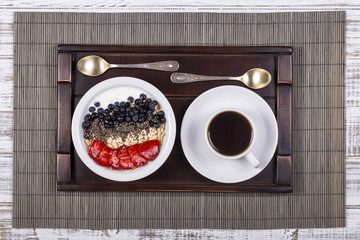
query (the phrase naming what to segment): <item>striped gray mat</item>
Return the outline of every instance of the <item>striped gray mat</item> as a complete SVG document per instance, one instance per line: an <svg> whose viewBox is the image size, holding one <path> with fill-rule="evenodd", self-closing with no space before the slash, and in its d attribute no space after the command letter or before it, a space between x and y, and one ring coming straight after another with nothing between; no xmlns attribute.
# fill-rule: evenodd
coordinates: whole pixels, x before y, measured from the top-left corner
<svg viewBox="0 0 360 240"><path fill-rule="evenodd" d="M23 13L15 13L14 74L14 105L13 228L88 228L93 229L172 228L251 229L341 227L345 226L345 98L344 94L345 42L345 12L271 13L252 14L238 13L42 13ZM189 45L265 45L269 46L282 45L293 46L293 178L294 192L290 194L173 192L57 192L56 187L56 165L57 63L57 44Z"/></svg>

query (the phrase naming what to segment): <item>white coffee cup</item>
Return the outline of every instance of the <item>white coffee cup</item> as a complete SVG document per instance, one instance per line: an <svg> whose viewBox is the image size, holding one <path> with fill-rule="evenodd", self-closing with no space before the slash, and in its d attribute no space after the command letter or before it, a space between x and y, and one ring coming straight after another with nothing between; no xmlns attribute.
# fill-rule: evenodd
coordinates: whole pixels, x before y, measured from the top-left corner
<svg viewBox="0 0 360 240"><path fill-rule="evenodd" d="M250 116L243 111L236 109L231 108L227 108L225 109L221 109L213 114L209 119L205 125L204 134L206 144L211 151L218 156L224 159L240 159L244 160L246 159L256 168L260 166L260 162L259 161L251 152L253 146L257 137L257 130L255 122ZM224 154L219 151L215 149L209 135L209 129L210 125L216 117L217 117L226 112L233 112L238 114L245 118L249 124L251 129L251 138L249 143L245 149L246 150L239 151L239 153L231 155Z"/></svg>

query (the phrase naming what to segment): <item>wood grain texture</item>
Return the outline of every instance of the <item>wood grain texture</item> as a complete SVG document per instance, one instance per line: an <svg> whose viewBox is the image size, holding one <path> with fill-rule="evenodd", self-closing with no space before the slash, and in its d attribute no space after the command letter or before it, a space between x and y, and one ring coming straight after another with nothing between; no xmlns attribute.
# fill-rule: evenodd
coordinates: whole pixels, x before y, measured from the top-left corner
<svg viewBox="0 0 360 240"><path fill-rule="evenodd" d="M280 0L275 3L262 0L247 0L239 2L234 0L227 0L219 2L205 0L193 1L188 0L179 2L174 0L165 2L160 0L118 1L97 1L81 0L76 2L68 0L59 2L54 0L43 1L37 0L26 1L14 0L2 0L0 4L0 120L0 170L0 235L2 239L55 239L59 238L88 239L116 238L121 239L238 239L246 238L251 239L263 238L268 239L345 239L358 239L360 235L360 162L359 150L360 142L360 132L358 127L360 122L360 86L359 82L360 72L360 3L356 0L337 0L333 1L323 0L312 0L294 1ZM330 229L288 229L255 231L247 230L168 230L106 230L102 231L55 229L12 229L11 223L12 205L12 134L13 106L12 102L13 70L12 64L13 60L13 11L90 11L94 12L143 11L176 11L245 12L294 11L317 11L319 10L345 10L347 14L346 41L347 41L346 57L346 121L347 131L346 187L347 217L346 228Z"/></svg>

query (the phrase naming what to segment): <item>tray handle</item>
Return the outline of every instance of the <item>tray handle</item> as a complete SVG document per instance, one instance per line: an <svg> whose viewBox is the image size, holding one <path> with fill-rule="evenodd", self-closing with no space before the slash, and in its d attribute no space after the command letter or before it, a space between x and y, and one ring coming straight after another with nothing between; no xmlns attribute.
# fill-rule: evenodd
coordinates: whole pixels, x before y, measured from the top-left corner
<svg viewBox="0 0 360 240"><path fill-rule="evenodd" d="M292 158L292 90L292 56L285 54L279 54L278 57L278 76L277 99L278 97L277 106L277 118L279 129L279 137L277 153L277 184L281 186L291 186Z"/></svg>
<svg viewBox="0 0 360 240"><path fill-rule="evenodd" d="M70 158L71 150L71 93L71 82L72 62L72 58L71 53L59 53L58 56L58 114L57 118L58 122L57 139L57 182L65 183L71 181L71 156Z"/></svg>
<svg viewBox="0 0 360 240"><path fill-rule="evenodd" d="M291 156L277 156L277 184L283 186L290 186L291 184L291 182L292 160Z"/></svg>

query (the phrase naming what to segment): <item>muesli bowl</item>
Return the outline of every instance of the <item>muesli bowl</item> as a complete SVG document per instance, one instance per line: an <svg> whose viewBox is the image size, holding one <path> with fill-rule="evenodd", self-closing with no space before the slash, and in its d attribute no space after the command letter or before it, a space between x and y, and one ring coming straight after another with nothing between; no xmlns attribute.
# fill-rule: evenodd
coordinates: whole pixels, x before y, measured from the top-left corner
<svg viewBox="0 0 360 240"><path fill-rule="evenodd" d="M72 136L72 140L76 151L83 163L91 170L95 173L104 178L116 181L133 181L141 179L151 174L161 167L168 157L173 147L175 141L176 127L176 123L173 110L167 98L155 87L149 83L140 79L129 77L115 77L101 82L96 85L86 92L77 105L73 114L71 128ZM89 140L84 138L84 130L82 124L84 121L85 116L89 114L89 108L97 102L101 103L101 106L108 106L110 103L126 101L131 96L136 98L141 94L146 95L148 99L156 100L160 109L165 113L166 120L162 125L161 129L163 129L162 138L160 150L155 160L147 162L145 165L137 167L133 169L125 170L115 170L110 167L101 166L93 159L89 156Z"/></svg>

